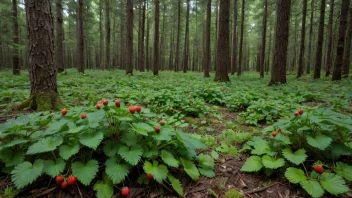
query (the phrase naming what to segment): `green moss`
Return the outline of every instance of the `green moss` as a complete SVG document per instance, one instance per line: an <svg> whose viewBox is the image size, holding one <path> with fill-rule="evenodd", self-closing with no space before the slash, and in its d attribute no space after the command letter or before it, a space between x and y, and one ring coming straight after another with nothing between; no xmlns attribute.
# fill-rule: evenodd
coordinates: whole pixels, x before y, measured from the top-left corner
<svg viewBox="0 0 352 198"><path fill-rule="evenodd" d="M224 197L225 198L240 198L244 197L241 192L240 192L236 189L232 189L228 191L227 191Z"/></svg>
<svg viewBox="0 0 352 198"><path fill-rule="evenodd" d="M64 106L62 102L57 93L51 92L39 92L31 95L29 99L18 105L14 106L15 111L16 110L22 110L28 108L38 111L60 110L64 107Z"/></svg>

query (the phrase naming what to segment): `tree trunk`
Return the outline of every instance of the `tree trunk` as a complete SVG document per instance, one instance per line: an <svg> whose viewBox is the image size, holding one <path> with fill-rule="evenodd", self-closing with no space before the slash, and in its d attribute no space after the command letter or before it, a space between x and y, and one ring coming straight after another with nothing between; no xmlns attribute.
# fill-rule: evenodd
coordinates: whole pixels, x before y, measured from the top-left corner
<svg viewBox="0 0 352 198"><path fill-rule="evenodd" d="M54 34L53 19L50 0L39 1L33 0L26 0L26 16L29 45L29 70L31 86L30 98L26 101L15 108L18 109L22 109L28 107L34 110L40 111L53 110L58 110L63 106L59 97L58 93L56 75L56 70L54 58Z"/></svg>
<svg viewBox="0 0 352 198"><path fill-rule="evenodd" d="M231 75L234 75L237 69L236 66L237 68L237 17L238 13L237 9L238 5L238 0L235 0L234 3L234 13L233 31L233 43L232 60Z"/></svg>
<svg viewBox="0 0 352 198"><path fill-rule="evenodd" d="M291 0L278 0L277 7L277 18L275 38L275 42L274 57L273 62L271 79L268 85L272 85L277 83L281 83L286 84L286 73L287 57L287 53L289 33L289 27Z"/></svg>
<svg viewBox="0 0 352 198"><path fill-rule="evenodd" d="M300 49L299 60L298 67L297 78L299 78L303 75L303 71L304 67L303 68L304 61L303 63L304 58L305 44L305 30L306 22L307 4L307 0L303 0L303 4L302 13L303 13L302 20L302 25L301 38Z"/></svg>
<svg viewBox="0 0 352 198"><path fill-rule="evenodd" d="M270 63L271 56L272 40L272 32L269 26L269 46L268 53L267 58L268 56L266 66L266 73L268 76Z"/></svg>
<svg viewBox="0 0 352 198"><path fill-rule="evenodd" d="M186 19L186 23L185 38L184 53L184 57L183 72L186 73L188 69L189 53L189 20L190 4L190 0L187 0L187 6Z"/></svg>
<svg viewBox="0 0 352 198"><path fill-rule="evenodd" d="M121 4L120 6L121 12L120 10L120 63L119 67L122 69L126 69L125 66L125 58L124 60L126 53L125 54L126 50L124 43L125 45L124 38L125 33L124 26L125 26L123 22L124 20L123 13L125 13L121 10L124 10L123 6L124 6L123 0L121 0L120 3Z"/></svg>
<svg viewBox="0 0 352 198"><path fill-rule="evenodd" d="M143 1L142 17L141 30L140 29L141 33L141 40L140 57L142 57L138 60L140 61L139 64L139 68L141 72L144 72L145 70L145 66L144 59L145 61L144 54L144 39L145 23L145 18L146 8L145 1Z"/></svg>
<svg viewBox="0 0 352 198"><path fill-rule="evenodd" d="M84 73L84 39L83 34L84 36L83 27L83 8L84 10L83 4L83 0L78 0L78 19L77 23L78 27L77 37L78 61L78 72L83 73Z"/></svg>
<svg viewBox="0 0 352 198"><path fill-rule="evenodd" d="M319 79L320 77L322 61L322 57L324 33L324 24L326 0L321 0L320 17L319 29L317 45L316 60L315 64L314 77L312 78L316 79Z"/></svg>
<svg viewBox="0 0 352 198"><path fill-rule="evenodd" d="M263 28L262 45L261 53L260 66L260 77L263 78L264 78L264 71L265 55L265 51L266 47L265 49L266 43L266 34L267 18L267 7L268 5L267 0L265 0L264 7L265 5L264 14L264 19Z"/></svg>
<svg viewBox="0 0 352 198"><path fill-rule="evenodd" d="M344 44L347 25L348 13L350 4L350 0L342 0L341 12L340 21L339 32L337 48L336 54L335 65L332 76L332 80L341 80L341 73L343 62L343 58L344 54L345 46Z"/></svg>
<svg viewBox="0 0 352 198"><path fill-rule="evenodd" d="M239 77L242 73L242 66L243 56L242 58L243 54L243 41L244 25L244 19L245 15L243 14L245 14L244 10L245 6L245 0L242 0L242 4L241 17L241 28L240 43L239 60L238 68L237 73L237 74Z"/></svg>
<svg viewBox="0 0 352 198"><path fill-rule="evenodd" d="M313 40L313 27L314 11L314 0L311 0L311 8L310 25L309 42L309 49L307 58L306 71L307 74L310 74L311 61L312 59L311 57L313 45L312 46Z"/></svg>
<svg viewBox="0 0 352 198"><path fill-rule="evenodd" d="M216 3L215 8L215 35L214 46L213 44L214 48L214 70L216 70L217 58L217 50L218 42L217 44L218 40L218 23L219 19L218 21L219 13L219 1L221 0L216 0L215 3Z"/></svg>
<svg viewBox="0 0 352 198"><path fill-rule="evenodd" d="M166 50L164 49L165 47L165 40L166 36L165 31L166 8L166 4L164 2L163 8L163 12L162 29L160 37L159 54L160 52L159 59L160 57L159 62L160 67L157 69L163 70L165 66L165 62L164 58L166 53L165 54ZM159 17L160 19L160 16Z"/></svg>
<svg viewBox="0 0 352 198"><path fill-rule="evenodd" d="M154 0L155 2L155 11L154 36L154 58L153 73L154 75L158 75L159 61L159 24L160 6L160 0Z"/></svg>
<svg viewBox="0 0 352 198"><path fill-rule="evenodd" d="M103 24L102 8L103 7L102 2L104 0L99 0L99 30L100 38L99 42L100 48L99 53L100 51L99 62L98 64L100 68L103 68L103 27L102 22Z"/></svg>
<svg viewBox="0 0 352 198"><path fill-rule="evenodd" d="M178 0L178 18L177 33L176 50L175 63L174 65L176 73L179 69L179 54L180 48L179 50L180 46L180 37L181 21L181 0Z"/></svg>
<svg viewBox="0 0 352 198"><path fill-rule="evenodd" d="M344 55L343 63L342 68L342 77L347 78L350 70L350 59L351 49L352 31L352 8L350 8L349 13L349 18L350 16L349 23L349 27L348 32L346 38L345 50Z"/></svg>
<svg viewBox="0 0 352 198"><path fill-rule="evenodd" d="M150 33L149 28L150 30L149 26L150 28L149 12L147 12L147 26L146 41L146 70L148 71L150 67L149 66L149 60L150 62L149 57L149 31ZM146 4L147 2L146 8L147 6L147 10L149 10L148 7L148 0L147 0Z"/></svg>
<svg viewBox="0 0 352 198"><path fill-rule="evenodd" d="M211 4L212 4L211 0L208 0L207 3L206 23L205 32L205 48L203 60L204 68L204 77L210 77L209 73L211 60L210 47L210 39L211 21Z"/></svg>
<svg viewBox="0 0 352 198"><path fill-rule="evenodd" d="M126 27L127 25L127 33L126 38L127 36L126 46L127 50L126 57L127 58L126 65L126 74L130 74L133 75L133 34L133 0L127 0L126 12L127 18L126 23L127 21Z"/></svg>
<svg viewBox="0 0 352 198"><path fill-rule="evenodd" d="M13 75L19 75L20 73L19 54L19 34L18 19L17 4L17 0L12 0L12 5L13 5L12 9L13 19L13 26L14 30L13 41L13 52L12 56L13 60Z"/></svg>
<svg viewBox="0 0 352 198"><path fill-rule="evenodd" d="M217 62L215 81L226 82L230 81L229 78L227 71L227 67L230 63L229 38L229 16L230 4L230 0L221 0L220 3L219 27L218 47L217 50Z"/></svg>
<svg viewBox="0 0 352 198"><path fill-rule="evenodd" d="M106 69L110 69L111 68L110 57L110 37L111 39L110 30L110 0L105 0L106 10L105 14L106 20L105 19L106 25L105 23L106 37L106 49L105 56L106 54L105 67Z"/></svg>
<svg viewBox="0 0 352 198"><path fill-rule="evenodd" d="M333 28L333 22L334 4L334 0L330 0L330 6L329 23L328 29L327 42L326 57L325 64L325 68L326 72L325 76L329 76L331 72L330 69L331 69L332 61L332 48L333 32L332 34Z"/></svg>
<svg viewBox="0 0 352 198"><path fill-rule="evenodd" d="M62 0L56 0L56 55L56 64L58 68L58 72L60 73L64 71L64 59L63 42L64 38L63 31L63 23L62 4Z"/></svg>

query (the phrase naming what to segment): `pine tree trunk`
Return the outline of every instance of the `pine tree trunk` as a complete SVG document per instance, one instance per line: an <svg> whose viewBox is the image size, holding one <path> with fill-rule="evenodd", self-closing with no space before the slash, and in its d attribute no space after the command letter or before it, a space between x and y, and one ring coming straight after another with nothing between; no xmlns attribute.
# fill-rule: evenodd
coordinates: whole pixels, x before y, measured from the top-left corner
<svg viewBox="0 0 352 198"><path fill-rule="evenodd" d="M149 56L149 31L150 27L149 12L147 12L147 26L146 41L146 70L148 71L150 69L149 62L150 61ZM147 11L148 9L148 0L147 1Z"/></svg>
<svg viewBox="0 0 352 198"><path fill-rule="evenodd" d="M145 61L144 52L144 39L145 25L145 21L146 5L144 0L143 1L143 7L142 16L141 33L141 42L140 57L141 57L140 59L139 68L141 72L144 72L145 70L145 64L144 59Z"/></svg>
<svg viewBox="0 0 352 198"><path fill-rule="evenodd" d="M187 5L186 20L186 24L185 37L184 54L184 55L183 72L186 73L188 69L189 53L189 20L190 4L190 0L187 0Z"/></svg>
<svg viewBox="0 0 352 198"><path fill-rule="evenodd" d="M166 44L164 44L166 36L165 31L166 8L166 4L164 4L163 9L163 16L162 25L162 29L160 37L160 41L159 50L160 55L159 56L159 66L160 64L159 70L163 70L165 66L165 61L164 59L166 50L164 49L165 45Z"/></svg>
<svg viewBox="0 0 352 198"><path fill-rule="evenodd" d="M119 68L122 69L126 69L125 66L125 59L126 52L124 36L126 34L124 29L125 25L123 22L124 20L123 12L124 8L124 5L123 0L121 0L120 3L120 10L121 8L120 15L120 63Z"/></svg>
<svg viewBox="0 0 352 198"><path fill-rule="evenodd" d="M154 0L155 4L155 11L154 36L154 58L153 73L154 75L158 75L159 61L159 24L160 6L160 0Z"/></svg>
<svg viewBox="0 0 352 198"><path fill-rule="evenodd" d="M127 26L126 45L127 50L126 57L127 58L126 65L126 74L129 74L133 75L133 34L133 0L127 0L126 13L127 18L126 23L127 21L126 28Z"/></svg>
<svg viewBox="0 0 352 198"><path fill-rule="evenodd" d="M214 69L216 72L217 56L217 50L218 42L217 44L218 40L218 23L219 19L218 21L219 13L219 1L221 0L216 0L215 3L216 3L215 8L215 35L214 46L213 44L214 48L213 50L214 52Z"/></svg>
<svg viewBox="0 0 352 198"><path fill-rule="evenodd" d="M77 30L78 28L77 35L77 40L78 58L78 72L83 73L84 73L84 40L83 33L84 35L83 28L83 8L84 10L83 4L83 0L78 0L78 15Z"/></svg>
<svg viewBox="0 0 352 198"><path fill-rule="evenodd" d="M303 4L302 13L303 13L302 20L301 40L300 47L299 61L298 66L297 78L300 78L303 74L304 65L304 60L305 42L305 30L306 22L307 4L307 0L303 0Z"/></svg>
<svg viewBox="0 0 352 198"><path fill-rule="evenodd" d="M265 67L266 73L268 76L270 63L271 56L272 40L272 32L270 28L269 26L269 46L267 58L266 69Z"/></svg>
<svg viewBox="0 0 352 198"><path fill-rule="evenodd" d="M99 0L99 30L100 38L99 42L100 50L99 49L100 54L99 58L99 62L98 64L100 68L103 68L103 49L102 51L103 47L103 29L102 25L103 21L102 10L102 1L104 0Z"/></svg>
<svg viewBox="0 0 352 198"><path fill-rule="evenodd" d="M267 9L268 5L267 0L265 0L264 7L265 5L264 14L264 19L263 28L262 45L261 55L260 64L260 77L263 78L264 78L264 71L265 55L265 51L266 47L265 49L266 43L266 34L267 18Z"/></svg>
<svg viewBox="0 0 352 198"><path fill-rule="evenodd" d="M344 55L343 63L342 68L342 77L347 78L349 74L350 68L351 62L350 64L351 49L352 31L352 8L350 8L349 13L349 27L348 32L346 38L345 50Z"/></svg>
<svg viewBox="0 0 352 198"><path fill-rule="evenodd" d="M237 76L240 76L242 73L242 69L243 53L243 41L244 25L244 19L245 15L243 14L245 14L244 10L245 6L245 0L242 0L242 4L241 17L241 27L240 44L239 59L239 63L237 69Z"/></svg>
<svg viewBox="0 0 352 198"><path fill-rule="evenodd" d="M175 64L174 65L176 73L178 70L179 72L179 59L180 43L180 37L181 21L181 0L178 0L178 18L177 33L176 50L175 60Z"/></svg>
<svg viewBox="0 0 352 198"><path fill-rule="evenodd" d="M221 0L220 3L219 27L218 45L217 50L217 62L215 81L226 82L230 81L229 78L227 71L227 67L230 63L230 59L229 32L229 20L230 0Z"/></svg>
<svg viewBox="0 0 352 198"><path fill-rule="evenodd" d="M313 27L314 11L314 1L316 0L311 0L311 8L310 25L309 42L309 49L307 58L306 69L306 73L309 74L310 74L311 62L312 58L311 57L313 45Z"/></svg>
<svg viewBox="0 0 352 198"><path fill-rule="evenodd" d="M203 60L204 70L204 77L210 77L209 73L211 60L210 47L210 39L211 21L211 4L212 4L211 0L208 0L207 3L206 19L205 36L205 47Z"/></svg>
<svg viewBox="0 0 352 198"><path fill-rule="evenodd" d="M343 60L344 53L345 47L345 37L347 25L348 13L350 4L350 0L342 0L341 11L340 21L339 32L337 48L336 54L335 65L332 76L332 80L341 80Z"/></svg>
<svg viewBox="0 0 352 198"><path fill-rule="evenodd" d="M141 35L141 31L142 27L141 28L142 22L142 2L140 2L138 6L138 40L137 55L138 53L137 58L138 60L137 65L136 65L138 70L140 70L141 58L142 60L141 53L141 47L142 49L141 43L141 39L142 39Z"/></svg>
<svg viewBox="0 0 352 198"><path fill-rule="evenodd" d="M285 84L286 82L287 53L289 33L289 26L290 14L291 0L278 0L277 7L277 21L276 26L274 55L271 79L268 85L272 85L277 83L281 83Z"/></svg>
<svg viewBox="0 0 352 198"><path fill-rule="evenodd" d="M112 68L111 67L110 58L110 41L111 37L110 32L110 0L105 0L106 4L106 14L105 12L106 22L105 20L106 24L105 26L106 32L106 53L105 51L106 55L105 68L108 69Z"/></svg>
<svg viewBox="0 0 352 198"><path fill-rule="evenodd" d="M329 76L331 72L332 58L332 50L333 30L333 22L334 4L334 0L330 0L330 6L329 23L328 29L327 42L326 57L325 64L325 68L326 72L325 76Z"/></svg>
<svg viewBox="0 0 352 198"><path fill-rule="evenodd" d="M64 37L63 32L63 23L62 4L62 0L56 0L56 55L56 63L59 74L60 73L64 71L64 60L63 41Z"/></svg>
<svg viewBox="0 0 352 198"><path fill-rule="evenodd" d="M231 75L234 75L237 69L236 66L237 68L237 17L238 13L237 9L238 5L238 0L235 0L234 3L234 13L233 31L233 43L232 60Z"/></svg>
<svg viewBox="0 0 352 198"><path fill-rule="evenodd" d="M324 33L324 28L325 12L326 0L321 0L320 17L319 29L318 36L317 46L316 57L314 75L313 79L319 79L320 77L322 61L322 57Z"/></svg>
<svg viewBox="0 0 352 198"><path fill-rule="evenodd" d="M13 24L14 31L13 40L13 52L12 56L13 62L13 75L19 75L20 73L19 54L19 32L18 19L17 4L17 0L12 0L12 4Z"/></svg>

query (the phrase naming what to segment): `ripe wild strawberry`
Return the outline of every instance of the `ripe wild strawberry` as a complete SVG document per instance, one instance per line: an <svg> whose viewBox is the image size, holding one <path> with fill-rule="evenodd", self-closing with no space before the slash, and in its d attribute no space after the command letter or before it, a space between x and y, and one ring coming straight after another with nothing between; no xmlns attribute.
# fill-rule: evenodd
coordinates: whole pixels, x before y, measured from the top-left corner
<svg viewBox="0 0 352 198"><path fill-rule="evenodd" d="M115 103L116 107L120 107L120 100L119 99L115 101Z"/></svg>
<svg viewBox="0 0 352 198"><path fill-rule="evenodd" d="M62 175L58 175L60 176L57 176L55 180L56 180L56 184L59 185L61 185L64 181L64 177Z"/></svg>
<svg viewBox="0 0 352 198"><path fill-rule="evenodd" d="M62 111L62 115L65 116L67 114L68 110L67 109L63 109Z"/></svg>
<svg viewBox="0 0 352 198"><path fill-rule="evenodd" d="M62 189L66 189L68 187L68 183L65 181L61 183L61 187Z"/></svg>
<svg viewBox="0 0 352 198"><path fill-rule="evenodd" d="M99 104L96 104L96 108L98 111L101 107Z"/></svg>
<svg viewBox="0 0 352 198"><path fill-rule="evenodd" d="M314 171L320 174L322 174L324 171L323 167L320 165L317 165L313 166Z"/></svg>
<svg viewBox="0 0 352 198"><path fill-rule="evenodd" d="M165 121L161 121L160 124L162 126L166 125L165 124Z"/></svg>
<svg viewBox="0 0 352 198"><path fill-rule="evenodd" d="M134 114L135 110L136 109L132 106L129 106L129 112L132 114Z"/></svg>
<svg viewBox="0 0 352 198"><path fill-rule="evenodd" d="M296 117L300 114L297 112L295 112L294 115Z"/></svg>
<svg viewBox="0 0 352 198"><path fill-rule="evenodd" d="M273 130L272 135L274 138L277 134L277 132L275 131L274 132Z"/></svg>
<svg viewBox="0 0 352 198"><path fill-rule="evenodd" d="M149 174L146 174L147 179L152 180L153 179L153 175L148 173Z"/></svg>
<svg viewBox="0 0 352 198"><path fill-rule="evenodd" d="M76 183L77 180L76 177L71 175L71 176L68 177L67 181L68 185L72 185Z"/></svg>
<svg viewBox="0 0 352 198"><path fill-rule="evenodd" d="M298 111L301 116L303 114L303 110L301 109Z"/></svg>
<svg viewBox="0 0 352 198"><path fill-rule="evenodd" d="M121 190L121 194L123 197L127 197L129 194L129 188L127 187L123 187Z"/></svg>
<svg viewBox="0 0 352 198"><path fill-rule="evenodd" d="M280 127L277 131L277 133L280 133L281 131Z"/></svg>
<svg viewBox="0 0 352 198"><path fill-rule="evenodd" d="M160 127L159 126L155 126L155 132L158 134L160 131Z"/></svg>
<svg viewBox="0 0 352 198"><path fill-rule="evenodd" d="M81 118L84 119L86 118L86 114L84 113L82 113Z"/></svg>
<svg viewBox="0 0 352 198"><path fill-rule="evenodd" d="M135 106L135 111L138 113L142 112L141 111L141 107L139 106Z"/></svg>
<svg viewBox="0 0 352 198"><path fill-rule="evenodd" d="M103 105L106 106L108 105L108 100L106 99L103 100Z"/></svg>

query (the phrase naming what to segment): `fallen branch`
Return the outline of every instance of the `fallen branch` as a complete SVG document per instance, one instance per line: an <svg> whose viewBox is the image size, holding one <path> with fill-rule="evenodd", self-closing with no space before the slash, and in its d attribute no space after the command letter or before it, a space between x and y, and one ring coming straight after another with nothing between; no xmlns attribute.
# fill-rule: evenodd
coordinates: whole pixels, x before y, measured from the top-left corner
<svg viewBox="0 0 352 198"><path fill-rule="evenodd" d="M277 184L279 184L279 182L277 182L268 186L256 189L250 191L244 192L245 196L247 194L258 193L256 192L261 192Z"/></svg>

